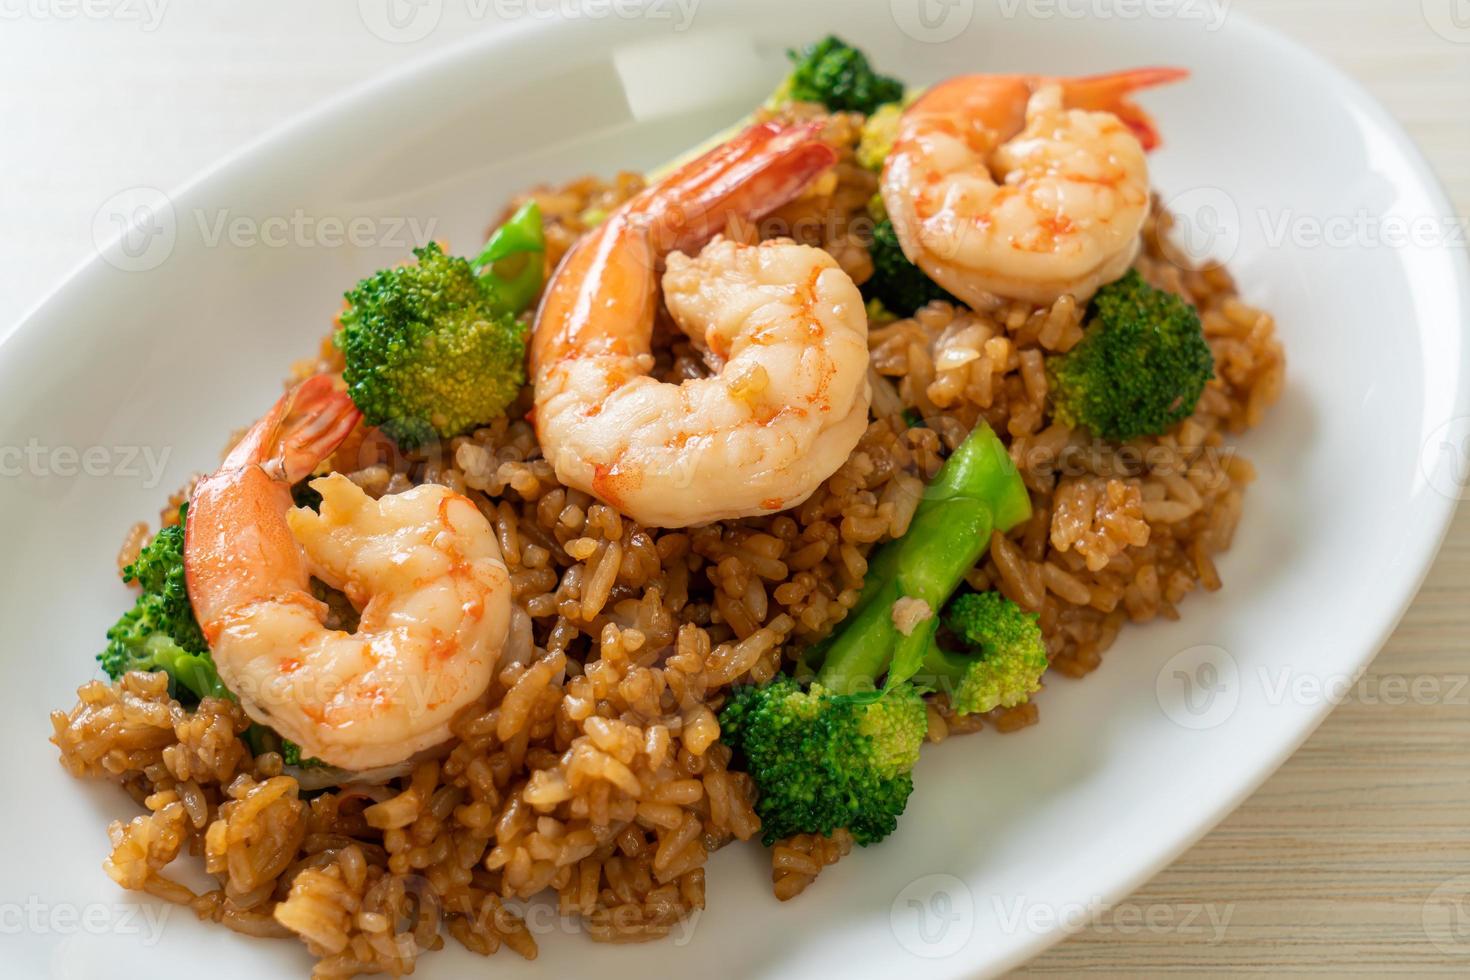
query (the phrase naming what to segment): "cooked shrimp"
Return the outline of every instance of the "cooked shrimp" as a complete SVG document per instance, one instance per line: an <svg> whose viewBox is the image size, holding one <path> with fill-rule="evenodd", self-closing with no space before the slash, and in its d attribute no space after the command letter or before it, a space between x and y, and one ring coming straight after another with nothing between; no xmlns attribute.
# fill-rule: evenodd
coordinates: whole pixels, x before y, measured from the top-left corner
<svg viewBox="0 0 1470 980"><path fill-rule="evenodd" d="M748 130L624 205L571 251L551 281L539 312L531 351L538 435L560 481L596 496L647 526L676 527L773 512L801 503L844 462L866 428L869 399L866 309L855 285L826 252L781 239L748 246L718 236L693 258L680 250L697 248L730 219L756 220L792 198L836 157L810 126L784 127L766 123ZM672 384L652 379L650 344L657 302L658 264L667 259L662 285L670 315L718 371L714 376Z"/></svg>
<svg viewBox="0 0 1470 980"><path fill-rule="evenodd" d="M1149 117L1124 97L1134 90L1177 80L1187 73L1174 69L1142 69L1081 79L977 75L955 77L928 90L904 112L882 176L881 195L905 254L936 282L970 305L984 309L1003 297L1047 304L1068 293L1085 303L1100 286L1121 277L1136 257L1151 198L1145 152L1159 142Z"/></svg>
<svg viewBox="0 0 1470 980"><path fill-rule="evenodd" d="M440 486L426 485L375 501L340 473L317 479L310 484L323 496L319 513L292 506L292 485L305 478L341 444L360 418L348 397L326 376L315 376L289 393L241 439L216 473L198 483L190 505L184 546L189 595L222 679L250 716L301 746L303 754L352 771L391 765L448 738L451 716L486 690L506 639L511 616L509 579L492 528L473 502ZM325 628L326 606L309 591L311 575L342 591L362 615L356 634Z"/></svg>

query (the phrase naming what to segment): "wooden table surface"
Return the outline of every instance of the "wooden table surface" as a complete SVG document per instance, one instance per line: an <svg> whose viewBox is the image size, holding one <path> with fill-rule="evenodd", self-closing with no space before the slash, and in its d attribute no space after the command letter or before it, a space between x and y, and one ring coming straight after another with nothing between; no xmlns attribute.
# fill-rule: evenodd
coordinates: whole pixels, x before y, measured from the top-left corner
<svg viewBox="0 0 1470 980"><path fill-rule="evenodd" d="M1086 973L1090 976L1231 975L1247 972L1388 975L1470 974L1470 640L1470 508L1462 508L1418 598L1364 679L1292 759L1232 816L1119 907L1015 973L1016 977ZM1306 43L1362 82L1403 122L1437 168L1462 218L1470 214L1470 4L1459 0L1234 0L1227 9L1247 12ZM1431 27L1452 12L1466 27L1452 43ZM1136 926L1152 911L1158 928Z"/></svg>

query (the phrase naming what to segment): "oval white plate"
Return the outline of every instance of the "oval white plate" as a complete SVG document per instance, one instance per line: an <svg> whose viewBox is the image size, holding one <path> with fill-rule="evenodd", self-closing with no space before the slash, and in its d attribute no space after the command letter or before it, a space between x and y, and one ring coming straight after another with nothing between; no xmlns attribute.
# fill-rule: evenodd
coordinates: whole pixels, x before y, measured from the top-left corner
<svg viewBox="0 0 1470 980"><path fill-rule="evenodd" d="M1232 12L1221 25L1194 15L1087 21L1004 16L1027 5L816 4L703 2L687 32L668 19L606 19L528 26L476 43L328 105L171 196L147 233L89 263L0 346L1 535L9 558L0 604L7 681L0 702L9 805L0 852L5 959L18 975L133 976L166 962L205 965L214 979L306 972L298 944L250 941L114 887L100 871L107 821L134 812L116 788L72 781L56 765L45 712L71 703L106 627L128 600L111 563L124 528L152 514L189 473L210 465L230 432L268 405L290 360L310 354L347 285L414 245L412 227L470 249L508 192L530 183L657 164L743 114L784 72L783 48L835 30L870 49L879 66L916 84L962 71L1082 73L1168 60L1195 70L1191 83L1148 94L1168 143L1155 159L1156 183L1191 219L1194 245L1230 259L1247 299L1277 313L1289 356L1289 388L1264 427L1241 442L1260 470L1219 594L1189 598L1182 622L1127 629L1101 669L1083 684L1057 678L1040 698L1044 724L1017 735L960 738L925 754L908 816L889 842L841 862L792 905L773 901L760 848L732 846L712 859L708 912L664 944L599 947L541 913L541 960L528 966L506 951L488 966L453 943L421 964L424 977L490 969L504 975L643 977L684 973L773 977L991 974L1024 960L1161 868L1259 785L1330 710L1330 694L1366 666L1415 592L1462 488L1455 465L1467 431L1465 313L1470 292L1462 256L1427 237L1402 247L1374 241L1373 228L1443 226L1452 213L1424 162L1396 125L1358 88L1319 60ZM380 247L333 246L332 222L366 218ZM1341 229L1361 211L1369 220L1336 244L1313 244L1312 228ZM230 228L286 229L284 245L251 244Z"/></svg>

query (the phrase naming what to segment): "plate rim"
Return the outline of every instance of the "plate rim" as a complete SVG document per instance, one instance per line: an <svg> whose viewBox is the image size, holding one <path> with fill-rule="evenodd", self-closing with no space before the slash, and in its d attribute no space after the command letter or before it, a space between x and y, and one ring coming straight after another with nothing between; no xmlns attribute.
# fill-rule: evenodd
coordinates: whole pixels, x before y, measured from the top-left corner
<svg viewBox="0 0 1470 980"><path fill-rule="evenodd" d="M249 168L306 135L317 123L344 115L396 87L414 88L437 76L451 76L464 70L465 63L503 46L567 29L571 22L558 17L526 19L468 36L354 83L271 126L165 191L171 201L183 200L239 168ZM1254 44L1271 46L1322 79L1364 113L1375 128L1391 138L1395 149L1402 153L1430 204L1442 215L1458 214L1437 171L1403 125L1362 83L1312 49L1245 12L1234 8L1228 11L1233 27L1247 33ZM1269 762L1239 781L1224 803L1176 823L1174 833L1163 835L1163 843L1152 848L1152 860L1135 863L1127 873L1117 874L1101 896L1104 907L1125 899L1171 864L1254 794L1301 746L1332 712L1336 704L1325 698L1319 704L1300 706L1292 737L1280 739L1269 754ZM1356 678L1366 671L1390 639L1418 595L1451 528L1460 500L1436 492L1415 517L1413 539L1404 556L1404 566L1414 571L1399 578L1381 626L1350 661ZM1023 964L1095 920L1095 914L1080 921L1060 922L1052 929L1030 933L1000 955L982 959L983 949L940 963L927 961L935 976L994 976ZM53 306L109 268L105 256L123 232L94 247L0 333L0 359L6 358L21 337L33 334ZM1470 349L1466 347L1454 366L1454 395L1446 401L1453 418L1470 416ZM1470 253L1449 250L1454 284L1462 298L1470 298ZM733 7L731 0L704 0Z"/></svg>

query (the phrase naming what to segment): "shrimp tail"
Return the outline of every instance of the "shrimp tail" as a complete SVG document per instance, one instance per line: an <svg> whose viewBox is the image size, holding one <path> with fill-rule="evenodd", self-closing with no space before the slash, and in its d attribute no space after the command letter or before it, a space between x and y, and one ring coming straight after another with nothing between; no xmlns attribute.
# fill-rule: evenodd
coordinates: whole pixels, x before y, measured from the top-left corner
<svg viewBox="0 0 1470 980"><path fill-rule="evenodd" d="M821 139L822 122L784 124L773 121L751 126L722 145L673 172L631 210L645 218L657 253L694 252L725 228L729 219L757 220L796 198L814 178L837 161L837 151Z"/></svg>
<svg viewBox="0 0 1470 980"><path fill-rule="evenodd" d="M338 389L332 376L316 374L282 396L227 455L220 469L197 484L191 497L184 551L186 582L190 600L208 640L218 633L218 619L234 605L237 594L273 595L295 588L304 590L307 580L299 551L281 517L291 504L291 485L308 476L341 445L362 417L346 392Z"/></svg>
<svg viewBox="0 0 1470 980"><path fill-rule="evenodd" d="M261 466L273 478L292 485L307 476L340 445L357 425L361 415L346 392L338 389L332 376L319 374L306 379L276 402L270 411L252 427L226 457L222 469L236 469L254 464Z"/></svg>
<svg viewBox="0 0 1470 980"><path fill-rule="evenodd" d="M1126 97L1133 92L1182 80L1191 74L1185 68L1153 67L1128 70L1078 78L1058 79L1063 88L1066 104L1071 108L1106 111L1115 115L1132 130L1146 150L1152 151L1161 145L1162 139L1152 118L1146 111Z"/></svg>
<svg viewBox="0 0 1470 980"><path fill-rule="evenodd" d="M836 149L821 140L822 123L781 124L775 121L753 125L629 200L569 250L544 290L530 347L529 362L539 390L544 369L572 353L585 353L589 345L624 354L645 352L654 314L658 270L672 252L694 253L732 221L757 221L798 196L815 177L837 161ZM616 322L637 325L612 337L599 324Z"/></svg>

